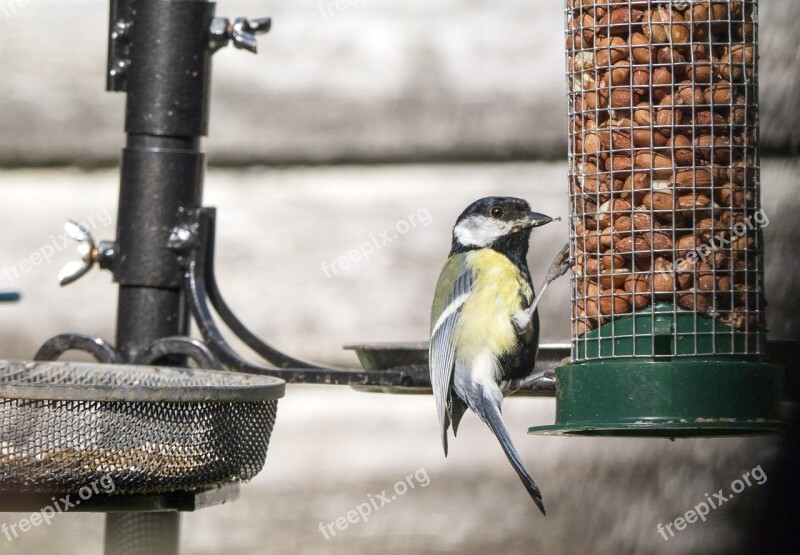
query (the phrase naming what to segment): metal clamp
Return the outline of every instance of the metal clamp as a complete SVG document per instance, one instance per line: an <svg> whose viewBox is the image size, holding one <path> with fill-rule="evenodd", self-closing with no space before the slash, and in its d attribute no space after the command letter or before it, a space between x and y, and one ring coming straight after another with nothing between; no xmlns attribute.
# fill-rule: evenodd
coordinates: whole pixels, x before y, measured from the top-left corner
<svg viewBox="0 0 800 555"><path fill-rule="evenodd" d="M235 48L248 50L253 53L257 53L257 40L256 35L267 33L271 27L271 18L252 18L238 17L232 24L228 18L217 17L212 20L209 29L209 49L212 54L227 45L232 39Z"/></svg>
<svg viewBox="0 0 800 555"><path fill-rule="evenodd" d="M111 268L114 252L114 242L102 241L97 245L90 232L80 224L69 219L64 226L67 235L72 239L78 242L77 251L81 258L70 262L63 266L58 275L60 285L64 286L77 280L89 271L96 262L102 268L107 269Z"/></svg>

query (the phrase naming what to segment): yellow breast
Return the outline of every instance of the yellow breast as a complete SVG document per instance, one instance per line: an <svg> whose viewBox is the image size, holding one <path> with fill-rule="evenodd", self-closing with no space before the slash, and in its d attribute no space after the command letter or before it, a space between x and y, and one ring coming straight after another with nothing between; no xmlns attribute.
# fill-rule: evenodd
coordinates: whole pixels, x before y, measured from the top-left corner
<svg viewBox="0 0 800 555"><path fill-rule="evenodd" d="M466 257L467 265L473 271L474 279L471 295L464 305L455 332L456 355L459 360L469 362L488 352L496 358L512 350L517 345L517 334L511 322L511 316L519 312L531 303L532 291L519 269L506 257L491 249L481 249L467 253Z"/></svg>

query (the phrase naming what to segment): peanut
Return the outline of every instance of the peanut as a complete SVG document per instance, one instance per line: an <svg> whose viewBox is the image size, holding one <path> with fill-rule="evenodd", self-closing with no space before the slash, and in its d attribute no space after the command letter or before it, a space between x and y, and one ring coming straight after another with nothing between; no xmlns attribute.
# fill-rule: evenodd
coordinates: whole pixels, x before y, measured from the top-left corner
<svg viewBox="0 0 800 555"><path fill-rule="evenodd" d="M673 158L678 165L686 166L694 163L694 152L691 147L692 143L685 135L676 133L669 141L668 145L672 150Z"/></svg>
<svg viewBox="0 0 800 555"><path fill-rule="evenodd" d="M635 158L635 166L640 169L653 170L653 176L659 179L668 179L672 174L672 159L662 154L649 152L639 152Z"/></svg>
<svg viewBox="0 0 800 555"><path fill-rule="evenodd" d="M633 32L630 37L629 42L631 46L631 55L636 63L643 64L649 64L652 60L652 56L653 50L647 37L643 34L639 32Z"/></svg>
<svg viewBox="0 0 800 555"><path fill-rule="evenodd" d="M686 291L688 292L678 293L676 297L679 306L684 309L698 312L702 314L707 312L709 304L707 295L705 294L694 291Z"/></svg>
<svg viewBox="0 0 800 555"><path fill-rule="evenodd" d="M611 66L622 60L626 60L628 55L628 46L626 41L618 37L609 38L600 38L595 42L596 54L596 67L601 68Z"/></svg>
<svg viewBox="0 0 800 555"><path fill-rule="evenodd" d="M683 258L676 266L676 279L678 284L678 288L682 290L688 289L692 286L694 273L695 265L692 261Z"/></svg>
<svg viewBox="0 0 800 555"><path fill-rule="evenodd" d="M624 269L625 268L617 269L618 268L612 269L608 268L601 271L599 279L600 284L603 289L612 289L622 287L627 276L630 275L630 270Z"/></svg>
<svg viewBox="0 0 800 555"><path fill-rule="evenodd" d="M643 203L646 208L661 212L669 212L669 216L671 217L671 213L675 207L674 197L669 191L655 191L644 196Z"/></svg>
<svg viewBox="0 0 800 555"><path fill-rule="evenodd" d="M623 286L625 291L628 293L633 294L633 304L636 309L640 309L649 305L650 301L650 291L645 278L640 275L634 274L629 274L626 278Z"/></svg>
<svg viewBox="0 0 800 555"><path fill-rule="evenodd" d="M652 291L660 298L667 298L665 294L670 294L674 292L675 288L672 265L666 258L660 256L655 258L652 277Z"/></svg>
<svg viewBox="0 0 800 555"><path fill-rule="evenodd" d="M677 209L685 216L692 216L694 212L707 209L711 204L711 200L706 196L702 194L688 194L678 197L676 205Z"/></svg>
<svg viewBox="0 0 800 555"><path fill-rule="evenodd" d="M600 301L600 312L605 315L617 315L629 312L631 307L625 297L625 292L617 293L616 290L613 294L601 296Z"/></svg>

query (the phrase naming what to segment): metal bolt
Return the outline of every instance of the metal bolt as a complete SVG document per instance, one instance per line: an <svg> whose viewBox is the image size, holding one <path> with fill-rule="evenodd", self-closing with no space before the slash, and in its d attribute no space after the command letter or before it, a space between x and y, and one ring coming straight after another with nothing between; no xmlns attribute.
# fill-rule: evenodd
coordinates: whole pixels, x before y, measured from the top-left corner
<svg viewBox="0 0 800 555"><path fill-rule="evenodd" d="M188 251L194 244L196 239L195 234L189 226L180 225L172 228L167 244L167 247L176 251Z"/></svg>
<svg viewBox="0 0 800 555"><path fill-rule="evenodd" d="M209 28L209 49L212 54L232 41L235 48L244 49L257 54L257 40L256 35L268 32L271 27L271 18L250 18L238 17L232 25L228 18L213 18Z"/></svg>
<svg viewBox="0 0 800 555"><path fill-rule="evenodd" d="M228 29L230 25L229 19L217 17L212 19L209 29L209 49L212 54L221 48L227 46L230 36Z"/></svg>

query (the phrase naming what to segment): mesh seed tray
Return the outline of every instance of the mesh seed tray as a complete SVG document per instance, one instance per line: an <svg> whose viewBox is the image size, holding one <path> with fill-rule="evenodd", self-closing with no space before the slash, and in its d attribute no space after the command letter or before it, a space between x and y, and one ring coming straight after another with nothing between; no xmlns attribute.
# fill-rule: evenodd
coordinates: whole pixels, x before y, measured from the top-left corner
<svg viewBox="0 0 800 555"><path fill-rule="evenodd" d="M284 381L273 378L193 369L58 362L0 361L0 491L50 492L73 491L102 478L113 480L115 494L141 494L199 490L226 482L250 480L262 469L276 416L277 400L284 395Z"/></svg>

